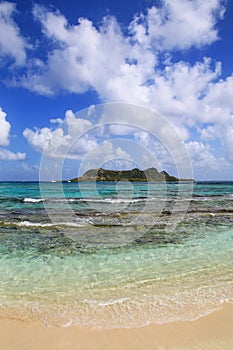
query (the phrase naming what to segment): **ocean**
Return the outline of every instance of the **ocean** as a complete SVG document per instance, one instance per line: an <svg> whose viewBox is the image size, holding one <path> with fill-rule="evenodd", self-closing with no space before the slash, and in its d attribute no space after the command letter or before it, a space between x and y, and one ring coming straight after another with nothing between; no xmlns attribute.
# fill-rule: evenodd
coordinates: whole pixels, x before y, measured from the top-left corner
<svg viewBox="0 0 233 350"><path fill-rule="evenodd" d="M219 309L223 303L233 301L233 182L166 183L70 183L0 182L0 317L28 320L41 320L45 325L67 327L72 325L111 328L123 327L128 328L157 323L166 323L178 320L193 320Z"/></svg>

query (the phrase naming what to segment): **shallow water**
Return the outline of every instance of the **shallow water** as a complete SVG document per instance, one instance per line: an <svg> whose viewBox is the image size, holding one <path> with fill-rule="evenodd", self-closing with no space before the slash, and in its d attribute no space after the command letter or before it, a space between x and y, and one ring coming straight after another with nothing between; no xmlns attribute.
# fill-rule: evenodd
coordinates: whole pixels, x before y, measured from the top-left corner
<svg viewBox="0 0 233 350"><path fill-rule="evenodd" d="M189 320L197 318L218 308L226 301L232 301L233 291L233 271L232 267L233 249L233 182L221 183L195 183L193 189L191 184L158 184L101 183L94 185L90 183L77 184L73 183L0 183L0 315L26 319L39 319L47 324L63 326L76 325L89 325L97 327L135 327L151 323L162 323L177 320Z"/></svg>

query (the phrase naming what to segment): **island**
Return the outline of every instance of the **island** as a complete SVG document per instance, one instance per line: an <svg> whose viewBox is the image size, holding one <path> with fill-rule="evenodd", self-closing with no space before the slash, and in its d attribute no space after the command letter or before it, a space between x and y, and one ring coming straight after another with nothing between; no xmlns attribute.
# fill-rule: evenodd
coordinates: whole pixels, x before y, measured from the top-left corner
<svg viewBox="0 0 233 350"><path fill-rule="evenodd" d="M169 175L165 170L159 172L156 168L152 167L145 170L141 170L137 168L130 170L107 170L102 168L92 169L85 172L81 177L74 178L68 181L71 182L116 182L120 181L141 182L178 182L182 181L189 182L194 182L194 179L180 179L174 176Z"/></svg>

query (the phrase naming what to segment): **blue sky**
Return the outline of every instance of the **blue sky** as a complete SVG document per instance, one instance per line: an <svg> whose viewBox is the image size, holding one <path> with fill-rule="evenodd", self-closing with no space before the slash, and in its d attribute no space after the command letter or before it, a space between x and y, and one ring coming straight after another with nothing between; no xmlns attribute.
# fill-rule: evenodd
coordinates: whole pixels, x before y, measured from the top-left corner
<svg viewBox="0 0 233 350"><path fill-rule="evenodd" d="M113 141L117 138L131 140L150 152L161 169L174 172L174 167L171 163L172 155L150 133L143 130L143 115L141 119L141 129L137 127L102 130L87 131L97 125L95 104L117 102L142 106L161 114L179 135L190 155L195 179L233 180L233 5L233 1L211 0L171 0L151 1L147 0L87 1L28 1L0 1L0 180L38 180L42 155L59 163L61 158L66 160L65 177L75 177L79 164L90 154L94 155L100 165L129 168L135 164L126 143ZM108 122L135 123L127 113L119 122L114 116L108 115ZM64 151L68 143L82 133L81 137L65 156ZM152 113L149 125L156 124ZM54 176L48 173L48 180Z"/></svg>

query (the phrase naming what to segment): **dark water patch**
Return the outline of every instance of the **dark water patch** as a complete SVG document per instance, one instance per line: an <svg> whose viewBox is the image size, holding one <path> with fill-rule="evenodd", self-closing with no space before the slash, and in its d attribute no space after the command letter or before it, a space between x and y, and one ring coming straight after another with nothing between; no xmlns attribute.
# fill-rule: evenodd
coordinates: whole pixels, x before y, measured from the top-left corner
<svg viewBox="0 0 233 350"><path fill-rule="evenodd" d="M54 230L46 230L46 229L42 231L38 229L31 230L27 229L22 229L18 228L14 230L15 229L9 228L0 229L0 251L1 253L19 256L28 256L29 253L33 256L47 254L51 255L66 256L76 254L79 250L80 246L79 244L60 232L60 230L52 229Z"/></svg>

